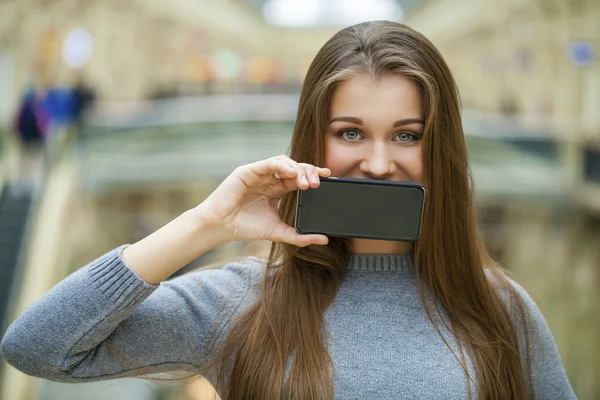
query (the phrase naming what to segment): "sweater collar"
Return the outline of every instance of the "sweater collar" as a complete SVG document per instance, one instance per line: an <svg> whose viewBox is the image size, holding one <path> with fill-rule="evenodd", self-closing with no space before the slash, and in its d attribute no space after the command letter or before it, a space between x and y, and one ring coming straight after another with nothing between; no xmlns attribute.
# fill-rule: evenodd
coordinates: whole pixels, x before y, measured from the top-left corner
<svg viewBox="0 0 600 400"><path fill-rule="evenodd" d="M358 271L387 272L412 272L415 270L414 257L414 253L407 254L351 254L348 263L346 270Z"/></svg>

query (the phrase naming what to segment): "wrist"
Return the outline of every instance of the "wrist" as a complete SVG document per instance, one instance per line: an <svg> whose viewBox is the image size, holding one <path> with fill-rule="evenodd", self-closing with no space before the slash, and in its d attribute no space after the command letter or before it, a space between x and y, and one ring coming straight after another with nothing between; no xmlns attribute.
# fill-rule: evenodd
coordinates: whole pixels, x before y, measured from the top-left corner
<svg viewBox="0 0 600 400"><path fill-rule="evenodd" d="M191 227L194 232L196 237L204 237L206 242L210 242L210 246L213 247L230 242L231 239L226 228L222 224L220 219L215 216L206 205L201 204L183 213L190 222Z"/></svg>

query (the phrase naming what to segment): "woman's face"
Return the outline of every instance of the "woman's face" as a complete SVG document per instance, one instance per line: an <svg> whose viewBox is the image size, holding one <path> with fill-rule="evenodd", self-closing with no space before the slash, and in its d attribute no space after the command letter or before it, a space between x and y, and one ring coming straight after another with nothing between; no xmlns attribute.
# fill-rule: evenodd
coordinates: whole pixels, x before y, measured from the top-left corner
<svg viewBox="0 0 600 400"><path fill-rule="evenodd" d="M376 81L365 74L350 79L336 88L331 103L326 142L325 166L332 171L332 176L415 182L422 183L423 165L421 144L424 127L422 100L419 88L411 81L399 75L389 75Z"/></svg>

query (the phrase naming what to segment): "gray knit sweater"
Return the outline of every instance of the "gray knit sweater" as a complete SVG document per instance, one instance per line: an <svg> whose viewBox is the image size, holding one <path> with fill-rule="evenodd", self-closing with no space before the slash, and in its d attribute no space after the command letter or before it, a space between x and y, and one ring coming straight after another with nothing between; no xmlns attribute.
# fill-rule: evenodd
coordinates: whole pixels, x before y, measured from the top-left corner
<svg viewBox="0 0 600 400"><path fill-rule="evenodd" d="M232 319L259 298L265 266L256 260L229 264L221 269L192 272L157 285L148 285L125 265L120 256L121 248L117 248L70 275L33 304L9 327L1 343L2 355L10 364L27 374L51 380L67 382L84 382L145 375L163 371L198 371L210 358ZM336 299L325 313L329 352L334 362L334 381L335 399L464 399L468 397L464 370L428 319L420 299L412 255L352 255ZM568 380L550 331L539 309L523 289L514 283L527 303L527 312L534 331L531 335L532 353L533 385L537 399L574 399L575 395ZM454 350L458 351L452 336L442 327L442 333Z"/></svg>

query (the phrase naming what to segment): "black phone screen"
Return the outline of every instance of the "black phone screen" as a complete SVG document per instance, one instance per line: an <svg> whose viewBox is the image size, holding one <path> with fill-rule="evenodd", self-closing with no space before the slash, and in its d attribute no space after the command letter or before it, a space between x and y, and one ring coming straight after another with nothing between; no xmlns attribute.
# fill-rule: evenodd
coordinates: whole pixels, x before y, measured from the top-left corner
<svg viewBox="0 0 600 400"><path fill-rule="evenodd" d="M333 236L408 241L416 241L420 235L425 195L425 189L423 185L416 183L381 181L344 178L321 178L321 184L317 189L298 190L296 213L296 230L300 233L319 233Z"/></svg>

